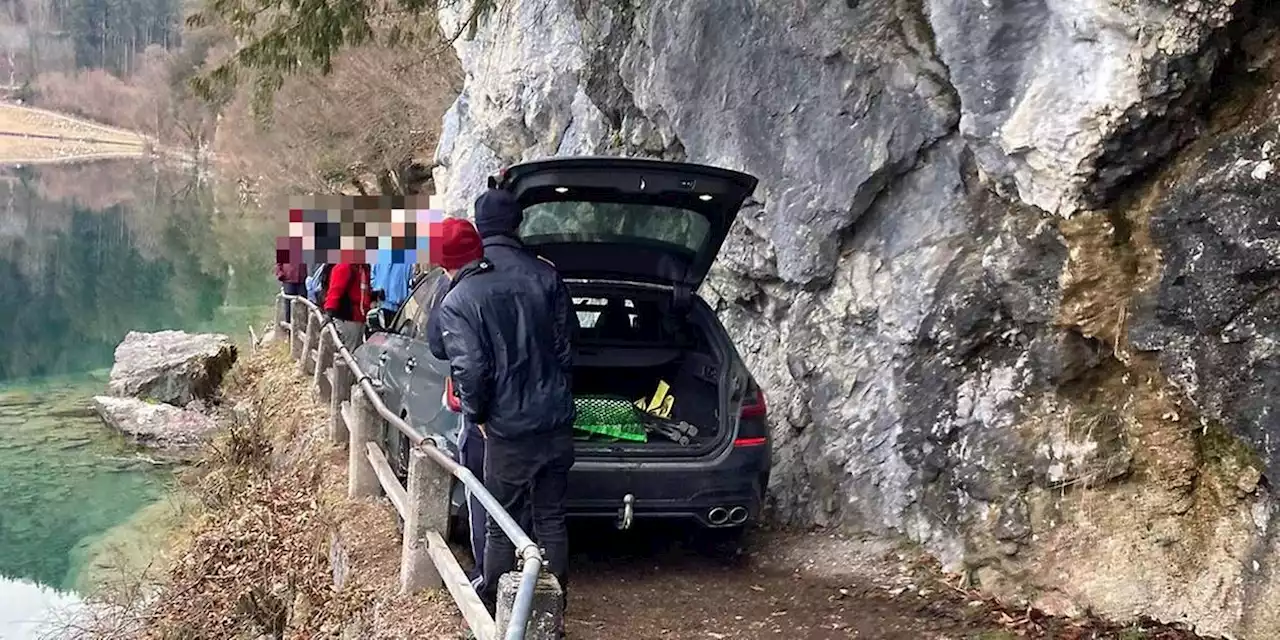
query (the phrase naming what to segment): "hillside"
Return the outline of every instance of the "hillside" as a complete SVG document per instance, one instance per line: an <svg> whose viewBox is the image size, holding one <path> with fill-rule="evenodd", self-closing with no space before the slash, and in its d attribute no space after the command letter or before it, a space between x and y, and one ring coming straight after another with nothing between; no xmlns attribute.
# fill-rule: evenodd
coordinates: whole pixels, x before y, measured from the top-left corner
<svg viewBox="0 0 1280 640"><path fill-rule="evenodd" d="M149 140L137 133L45 110L9 103L0 103L0 164L22 164L80 161L110 158L144 157L151 154Z"/></svg>

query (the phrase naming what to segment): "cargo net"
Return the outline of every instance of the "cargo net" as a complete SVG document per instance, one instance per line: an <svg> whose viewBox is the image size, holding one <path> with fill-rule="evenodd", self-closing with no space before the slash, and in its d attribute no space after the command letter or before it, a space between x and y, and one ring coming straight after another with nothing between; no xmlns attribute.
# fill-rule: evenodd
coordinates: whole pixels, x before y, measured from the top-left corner
<svg viewBox="0 0 1280 640"><path fill-rule="evenodd" d="M576 416L574 424L578 439L613 441L648 442L648 437L645 427L645 417L642 411L634 405L634 401L614 396L575 396Z"/></svg>

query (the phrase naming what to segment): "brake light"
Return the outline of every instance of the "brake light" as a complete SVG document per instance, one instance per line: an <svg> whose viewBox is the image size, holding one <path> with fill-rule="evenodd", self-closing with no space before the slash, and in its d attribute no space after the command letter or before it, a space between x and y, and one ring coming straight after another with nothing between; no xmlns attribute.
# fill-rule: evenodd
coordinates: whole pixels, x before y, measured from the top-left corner
<svg viewBox="0 0 1280 640"><path fill-rule="evenodd" d="M767 407L765 397L762 389L756 387L754 399L744 400L740 412L740 417L744 419L764 417L767 413Z"/></svg>
<svg viewBox="0 0 1280 640"><path fill-rule="evenodd" d="M456 413L462 413L462 408L460 398L456 393L451 377L446 377L445 382L445 388L444 393L446 405L449 411Z"/></svg>
<svg viewBox="0 0 1280 640"><path fill-rule="evenodd" d="M749 438L739 438L734 440L733 447L745 447L760 446L766 444L767 439L763 437L753 437Z"/></svg>

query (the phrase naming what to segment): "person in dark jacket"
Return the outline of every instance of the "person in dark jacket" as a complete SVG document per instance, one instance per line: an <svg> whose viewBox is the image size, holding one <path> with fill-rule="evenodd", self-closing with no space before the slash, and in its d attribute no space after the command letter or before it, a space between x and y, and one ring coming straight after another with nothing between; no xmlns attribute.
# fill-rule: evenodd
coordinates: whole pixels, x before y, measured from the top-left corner
<svg viewBox="0 0 1280 640"><path fill-rule="evenodd" d="M563 587L567 587L568 542L565 522L568 472L574 461L572 426L575 414L572 391L571 303L568 290L554 267L531 252L515 236L523 214L511 193L490 189L476 200L476 227L483 238L484 260L492 266L478 273L463 268L453 275L452 287L439 306L438 326L465 418L476 427L485 440L484 485L518 522L531 521L535 540L546 552L547 566ZM499 577L514 568L515 549L493 519L488 518L480 597L491 611L495 610ZM440 245L448 246L448 234Z"/></svg>
<svg viewBox="0 0 1280 640"><path fill-rule="evenodd" d="M294 296L305 295L305 280L307 276L307 265L291 263L277 263L275 267L275 274L282 287L284 295ZM284 308L284 322L291 322L291 311L292 305L286 301Z"/></svg>
<svg viewBox="0 0 1280 640"><path fill-rule="evenodd" d="M444 267L451 281L445 285L445 293L464 277L491 269L491 263L468 268L469 264L483 260L483 249L480 237L469 221L451 218L444 222L448 241L441 243L437 253L431 256L436 265ZM469 575L473 588L479 590L481 585L486 537L486 512L479 500L466 488L469 537L474 566ZM463 427L458 440L458 461L478 478L484 478L485 439L475 423L463 417ZM447 361L448 357L439 325L440 305L435 305L430 312L426 333L428 345L435 358ZM442 403L448 403L447 399L442 397Z"/></svg>

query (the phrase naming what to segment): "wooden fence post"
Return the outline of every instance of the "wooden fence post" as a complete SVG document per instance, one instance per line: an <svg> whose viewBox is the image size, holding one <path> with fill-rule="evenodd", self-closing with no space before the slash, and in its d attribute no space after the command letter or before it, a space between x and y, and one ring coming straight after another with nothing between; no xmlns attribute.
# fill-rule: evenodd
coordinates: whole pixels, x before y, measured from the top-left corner
<svg viewBox="0 0 1280 640"><path fill-rule="evenodd" d="M355 385L351 389L352 424L348 424L349 432L348 451L349 466L348 470L349 484L348 496L352 499L379 495L381 489L380 482L367 456L366 443L375 441L377 434L380 417L372 403L359 386Z"/></svg>
<svg viewBox="0 0 1280 640"><path fill-rule="evenodd" d="M313 384L320 394L322 399L328 400L334 392L329 382L329 378L325 375L334 362L335 349L332 339L328 334L325 325L321 324L317 330L318 352L313 374Z"/></svg>
<svg viewBox="0 0 1280 640"><path fill-rule="evenodd" d="M451 476L445 469L433 463L425 452L415 447L410 452L408 479L409 508L405 518L402 553L400 590L402 594L411 594L425 588L437 588L443 586L442 579L430 556L427 531L446 532L448 524L450 504Z"/></svg>
<svg viewBox="0 0 1280 640"><path fill-rule="evenodd" d="M345 362L339 358L335 358L330 374L331 395L330 400L330 433L332 443L336 446L344 446L348 444L349 436L348 426L342 413L342 405L351 398L353 381L351 372L347 367Z"/></svg>
<svg viewBox="0 0 1280 640"><path fill-rule="evenodd" d="M550 640L562 638L564 606L562 591L556 578L544 569L540 574L534 590L531 610L524 637L527 640ZM518 570L504 574L499 581L496 616L496 628L500 637L505 637L521 576Z"/></svg>
<svg viewBox="0 0 1280 640"><path fill-rule="evenodd" d="M320 321L307 308L306 313L306 328L304 336L304 345L302 351L302 357L299 363L299 370L302 375L309 377L313 375L315 364L313 357L315 354L317 344L318 330Z"/></svg>
<svg viewBox="0 0 1280 640"><path fill-rule="evenodd" d="M303 332L299 325L299 318L305 318L305 306L299 299L295 299L290 302L291 306L290 328L289 331L290 357L295 361L299 360L299 355L302 349Z"/></svg>
<svg viewBox="0 0 1280 640"><path fill-rule="evenodd" d="M284 309L286 305L290 304L290 301L278 294L274 299L274 306L272 332L275 336L279 336L282 331L282 325L284 318Z"/></svg>

